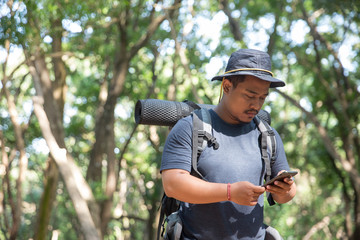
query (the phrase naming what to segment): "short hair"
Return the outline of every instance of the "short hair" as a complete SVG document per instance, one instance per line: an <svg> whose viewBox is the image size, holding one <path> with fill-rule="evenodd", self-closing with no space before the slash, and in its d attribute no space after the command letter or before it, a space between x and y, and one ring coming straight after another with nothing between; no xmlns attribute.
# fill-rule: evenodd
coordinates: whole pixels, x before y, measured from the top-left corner
<svg viewBox="0 0 360 240"><path fill-rule="evenodd" d="M232 82L234 88L236 88L238 84L239 83L244 81L246 76L247 75L236 75L238 76L233 76L226 78L231 82Z"/></svg>

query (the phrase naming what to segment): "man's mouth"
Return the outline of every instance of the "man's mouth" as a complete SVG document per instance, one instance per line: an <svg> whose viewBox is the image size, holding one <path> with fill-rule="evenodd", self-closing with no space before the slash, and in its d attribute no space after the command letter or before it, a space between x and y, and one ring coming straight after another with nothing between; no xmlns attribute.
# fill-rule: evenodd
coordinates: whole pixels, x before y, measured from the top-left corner
<svg viewBox="0 0 360 240"><path fill-rule="evenodd" d="M255 116L256 114L257 116L258 112L257 110L249 110L245 112L246 114Z"/></svg>

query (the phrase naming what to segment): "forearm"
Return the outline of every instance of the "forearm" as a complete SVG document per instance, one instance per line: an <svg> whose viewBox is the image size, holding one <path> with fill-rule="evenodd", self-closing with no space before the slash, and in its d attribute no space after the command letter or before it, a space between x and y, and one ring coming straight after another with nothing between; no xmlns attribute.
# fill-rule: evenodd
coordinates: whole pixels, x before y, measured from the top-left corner
<svg viewBox="0 0 360 240"><path fill-rule="evenodd" d="M177 169L170 169L162 172L162 176L164 189L167 196L172 197L185 202L197 204L211 203L223 201L227 201L227 184L219 183L215 183L207 182L201 179L195 177L191 175L186 171Z"/></svg>

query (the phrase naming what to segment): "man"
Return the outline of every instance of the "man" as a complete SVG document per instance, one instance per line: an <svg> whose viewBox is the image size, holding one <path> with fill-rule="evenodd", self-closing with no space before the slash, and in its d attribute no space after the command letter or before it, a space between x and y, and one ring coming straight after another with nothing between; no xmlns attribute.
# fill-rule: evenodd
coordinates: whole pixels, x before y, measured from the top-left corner
<svg viewBox="0 0 360 240"><path fill-rule="evenodd" d="M164 147L161 169L163 184L166 195L182 201L180 216L183 222L182 239L265 239L265 228L263 221L264 191L269 192L277 203L286 203L294 197L296 192L296 186L293 179L288 178L283 181L276 181L274 185L262 187L265 171L265 166L262 160L259 144L259 132L253 120L263 105L265 100L269 93L269 88L285 86L284 82L273 77L269 55L260 51L249 49L242 49L233 53L228 62L225 74L217 76L211 80L222 80L223 97L217 106L210 111L214 136L219 144L217 151L211 147L206 148L202 153L198 162L198 170L205 179L201 179L190 175L191 169L192 143L192 120L190 116L179 121L170 132ZM289 169L282 142L278 133L274 130L277 142L277 154L275 163L272 167L271 178Z"/></svg>

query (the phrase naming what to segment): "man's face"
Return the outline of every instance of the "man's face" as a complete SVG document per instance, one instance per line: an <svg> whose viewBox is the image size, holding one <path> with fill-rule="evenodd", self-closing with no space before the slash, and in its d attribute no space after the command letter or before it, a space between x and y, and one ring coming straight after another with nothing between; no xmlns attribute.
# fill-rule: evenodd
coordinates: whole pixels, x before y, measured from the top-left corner
<svg viewBox="0 0 360 240"><path fill-rule="evenodd" d="M225 110L223 113L224 120L229 123L236 124L242 122L251 122L255 115L259 112L263 105L265 100L269 93L270 82L262 80L258 78L253 76L247 75L242 83L240 81L236 87L234 87L233 83L226 79L223 80L224 94L224 104Z"/></svg>

